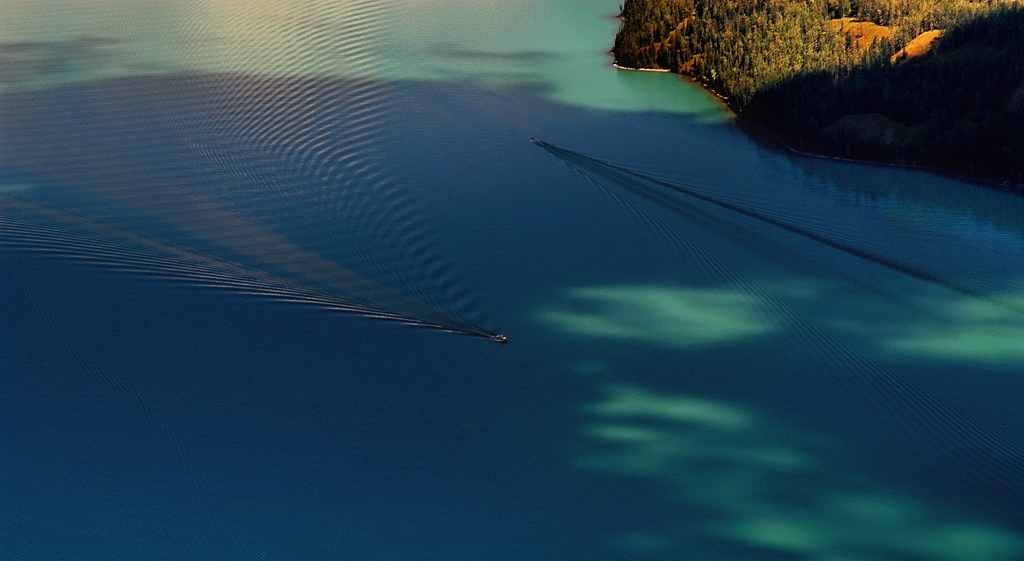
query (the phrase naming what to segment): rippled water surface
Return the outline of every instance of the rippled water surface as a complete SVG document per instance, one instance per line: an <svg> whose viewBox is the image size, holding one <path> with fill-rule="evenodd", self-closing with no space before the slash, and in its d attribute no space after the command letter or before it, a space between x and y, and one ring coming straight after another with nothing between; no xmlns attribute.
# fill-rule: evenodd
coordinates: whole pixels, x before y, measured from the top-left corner
<svg viewBox="0 0 1024 561"><path fill-rule="evenodd" d="M606 53L617 25L615 1L441 0L74 2L8 0L0 8L0 558L14 560L210 559L865 560L1004 561L1024 556L1024 197L922 172L792 157L752 139L735 125L717 100L675 76L614 70Z"/></svg>

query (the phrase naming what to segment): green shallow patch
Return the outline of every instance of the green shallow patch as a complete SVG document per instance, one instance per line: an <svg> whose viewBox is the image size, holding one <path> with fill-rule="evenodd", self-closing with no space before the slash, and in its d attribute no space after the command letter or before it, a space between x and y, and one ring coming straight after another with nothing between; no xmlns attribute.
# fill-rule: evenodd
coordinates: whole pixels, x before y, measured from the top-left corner
<svg viewBox="0 0 1024 561"><path fill-rule="evenodd" d="M607 17L618 9L615 0L574 1L526 0L498 3L463 0L340 0L329 2L284 1L255 3L206 0L155 5L109 0L75 3L46 0L12 0L3 7L6 19L0 43L12 46L0 58L6 72L0 78L0 91L23 91L112 77L180 73L231 73L279 77L336 77L393 80L470 81L497 92L523 86L535 87L553 101L579 107L621 111L654 111L689 115L707 122L720 122L732 115L717 99L676 76L614 70L608 51L618 23Z"/></svg>
<svg viewBox="0 0 1024 561"><path fill-rule="evenodd" d="M657 485L661 493L681 503L680 512L706 511L715 513L706 523L695 527L690 520L666 521L667 530L641 535L664 545L687 543L689 547L717 547L722 541L771 553L761 558L796 558L812 561L880 561L909 558L921 561L1018 561L1024 551L1024 536L1019 531L975 518L946 505L882 486L852 466L838 443L827 443L819 436L782 423L747 406L693 395L667 393L636 385L612 384L604 387L604 397L582 408L589 418L582 432L597 449L578 458L577 465L585 470L645 479Z"/></svg>
<svg viewBox="0 0 1024 561"><path fill-rule="evenodd" d="M571 289L568 293L568 301L563 306L540 311L540 318L567 333L602 338L619 339L677 348L688 348L732 342L762 336L777 331L779 326L763 314L756 300L739 292L724 289L684 288L656 286L613 286Z"/></svg>
<svg viewBox="0 0 1024 561"><path fill-rule="evenodd" d="M997 366L1009 366L1016 365L1024 368L1024 315L984 301L966 298L956 298L946 302L934 302L930 304L950 320L945 322L926 321L910 322L883 339L882 346L891 352L931 360L952 361ZM1002 301L1024 306L1024 290L1018 294L1001 296Z"/></svg>
<svg viewBox="0 0 1024 561"><path fill-rule="evenodd" d="M606 388L610 398L587 408L592 412L607 418L642 418L666 420L707 426L726 431L735 431L748 428L753 421L751 415L742 408L726 403L704 398L684 396L666 396L625 385L614 385Z"/></svg>

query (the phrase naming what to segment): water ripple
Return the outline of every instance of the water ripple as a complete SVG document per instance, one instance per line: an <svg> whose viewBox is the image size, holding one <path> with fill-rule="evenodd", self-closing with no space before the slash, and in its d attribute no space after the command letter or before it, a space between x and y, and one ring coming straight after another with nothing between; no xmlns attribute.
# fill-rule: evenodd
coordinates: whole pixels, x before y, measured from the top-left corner
<svg viewBox="0 0 1024 561"><path fill-rule="evenodd" d="M242 70L111 79L83 85L8 94L2 102L10 118L5 127L17 141L4 156L36 182L60 185L60 192L23 201L196 254L211 255L215 262L240 262L244 268L326 293L353 311L487 337L495 334L466 318L477 314L465 308L467 299L449 297L467 292L427 227L415 193L396 181L386 139L407 100L398 85L367 77L380 73L385 67L379 40L391 30L392 2L369 0L345 2L283 2L243 11L220 11L208 4L176 20L175 34L201 42L219 29L230 46L219 51L216 66ZM125 270L168 268L164 273L186 279L178 264L141 261L140 254L125 252ZM75 250L65 236L62 249L100 259L102 253L85 243ZM200 51L193 51L196 66L208 61ZM273 46L253 44L254 38L272 39ZM40 239L22 244L43 250ZM364 77L330 78L341 73Z"/></svg>
<svg viewBox="0 0 1024 561"><path fill-rule="evenodd" d="M862 352L822 324L820 319L810 317L765 283L752 280L725 264L697 241L681 235L617 193L621 190L639 196L688 220L698 216L698 225L705 221L699 210L686 201L686 197L764 222L917 279L946 288L1018 313L1024 313L1013 302L923 271L833 237L837 232L819 233L742 206L737 202L723 201L679 183L675 183L536 140L539 146L566 163L608 194L611 198L624 204L632 214L668 238L686 255L714 278L716 283L735 287L752 298L791 329L801 350L791 356L807 357L839 395L861 395L871 404L870 424L881 433L891 431L891 422L913 436L904 445L931 449L931 457L943 458L935 468L956 478L995 505L1010 508L1024 500L1024 453L1019 444L990 429L956 408L912 384L890 367ZM764 238L746 242L761 244Z"/></svg>

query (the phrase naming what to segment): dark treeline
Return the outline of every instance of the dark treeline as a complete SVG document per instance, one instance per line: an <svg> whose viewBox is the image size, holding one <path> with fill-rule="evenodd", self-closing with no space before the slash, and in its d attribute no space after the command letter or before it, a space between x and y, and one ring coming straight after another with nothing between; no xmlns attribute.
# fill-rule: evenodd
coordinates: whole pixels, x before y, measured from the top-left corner
<svg viewBox="0 0 1024 561"><path fill-rule="evenodd" d="M1024 63L1024 9L1017 0L626 0L622 8L622 24L613 50L618 65L637 68L659 68L690 75L722 95L739 115L772 131L797 149L823 154L928 166L987 179L1024 183ZM938 36L930 46L924 39Z"/></svg>
<svg viewBox="0 0 1024 561"><path fill-rule="evenodd" d="M716 91L729 97L737 107L742 107L756 91L777 77L785 77L804 70L831 68L850 63L845 42L831 29L824 0L797 1L789 0L627 0L621 9L623 23L615 43L614 52L617 64L634 68L661 68L692 75Z"/></svg>

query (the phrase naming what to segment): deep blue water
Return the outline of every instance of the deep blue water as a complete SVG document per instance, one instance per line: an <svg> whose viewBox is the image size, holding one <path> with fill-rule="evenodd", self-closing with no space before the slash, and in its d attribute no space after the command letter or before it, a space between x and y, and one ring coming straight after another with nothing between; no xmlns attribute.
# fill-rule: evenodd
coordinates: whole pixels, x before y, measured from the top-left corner
<svg viewBox="0 0 1024 561"><path fill-rule="evenodd" d="M121 43L6 40L0 116L0 558L21 560L210 559L774 559L1001 560L1022 559L1024 478L1024 197L922 172L794 157L749 137L696 88L672 77L615 72L599 50L585 50L580 75L565 72L561 39L514 49L514 39L471 34L518 17L517 8L475 5L443 25L467 28L466 45L449 45L419 27L400 40L425 70L402 75L359 73L390 57L354 48L387 29L383 14L403 14L404 3L349 3L354 13L338 21L329 2L298 10L314 31L269 58L297 66L252 68L236 44L212 68L116 67L150 51L132 46L113 62L95 54ZM587 22L615 8L595 2L556 2L534 14ZM613 22L594 20L573 33L600 46ZM315 65L342 46L354 53L334 75ZM493 332L509 336L504 347L485 338ZM173 43L152 39L162 57ZM245 34L226 26L227 44ZM463 61L446 67L436 53Z"/></svg>

